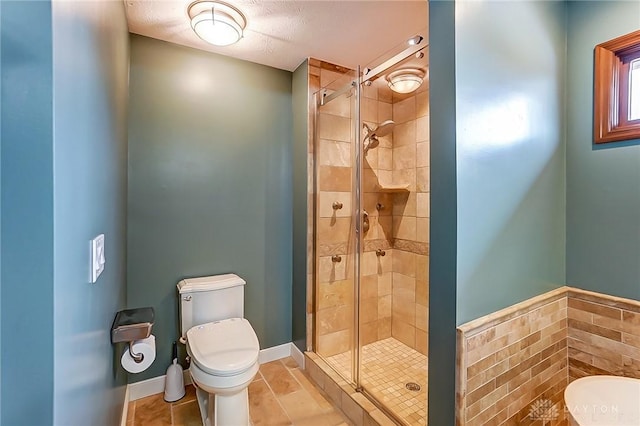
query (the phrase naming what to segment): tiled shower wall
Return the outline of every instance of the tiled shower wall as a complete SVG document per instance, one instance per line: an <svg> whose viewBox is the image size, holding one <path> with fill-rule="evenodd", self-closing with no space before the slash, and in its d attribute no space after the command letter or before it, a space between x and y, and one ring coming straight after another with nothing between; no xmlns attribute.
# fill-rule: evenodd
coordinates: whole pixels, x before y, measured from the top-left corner
<svg viewBox="0 0 640 426"><path fill-rule="evenodd" d="M457 425L485 425L538 424L533 409L544 400L551 401L555 407L548 425L566 425L563 395L564 390L570 381L588 375L609 374L640 378L640 302L564 287L468 323L458 328Z"/></svg>
<svg viewBox="0 0 640 426"><path fill-rule="evenodd" d="M393 134L392 167L392 180L394 184L408 183L407 191L398 192L393 194L393 245L394 249L393 268L392 336L398 340L426 355L427 351L428 333L427 321L428 315L429 211L429 118L428 83L424 83L415 93L401 95L394 92L392 100L393 119L396 124Z"/></svg>

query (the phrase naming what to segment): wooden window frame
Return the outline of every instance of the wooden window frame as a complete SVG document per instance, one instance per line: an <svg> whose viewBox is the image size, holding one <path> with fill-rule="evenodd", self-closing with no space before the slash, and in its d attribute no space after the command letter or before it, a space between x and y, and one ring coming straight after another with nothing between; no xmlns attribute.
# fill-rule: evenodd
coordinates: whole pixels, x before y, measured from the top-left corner
<svg viewBox="0 0 640 426"><path fill-rule="evenodd" d="M594 140L596 144L635 139L640 139L640 120L628 120L629 92L628 88L629 78L629 65L630 61L640 57L640 30L639 30L595 46L594 89Z"/></svg>

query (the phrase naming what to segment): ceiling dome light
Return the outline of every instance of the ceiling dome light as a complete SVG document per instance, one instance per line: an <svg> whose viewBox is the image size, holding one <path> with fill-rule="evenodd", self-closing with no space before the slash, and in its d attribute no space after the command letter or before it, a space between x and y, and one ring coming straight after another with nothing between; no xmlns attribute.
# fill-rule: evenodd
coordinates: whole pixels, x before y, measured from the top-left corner
<svg viewBox="0 0 640 426"><path fill-rule="evenodd" d="M206 42L218 46L227 46L238 42L243 36L243 31L246 26L246 18L238 9L226 3L215 1L197 1L190 5L188 11L192 28L199 37Z"/></svg>
<svg viewBox="0 0 640 426"><path fill-rule="evenodd" d="M403 69L391 73L386 77L389 87L394 91L398 93L409 93L415 91L422 84L425 73L418 69Z"/></svg>

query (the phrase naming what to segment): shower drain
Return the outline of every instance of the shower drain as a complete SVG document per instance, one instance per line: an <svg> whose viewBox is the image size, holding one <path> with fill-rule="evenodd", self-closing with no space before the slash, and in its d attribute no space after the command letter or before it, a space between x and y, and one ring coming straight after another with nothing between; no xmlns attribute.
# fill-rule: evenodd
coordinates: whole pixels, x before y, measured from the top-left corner
<svg viewBox="0 0 640 426"><path fill-rule="evenodd" d="M420 391L421 388L419 384L413 382L409 382L405 384L406 389L407 389L411 391Z"/></svg>

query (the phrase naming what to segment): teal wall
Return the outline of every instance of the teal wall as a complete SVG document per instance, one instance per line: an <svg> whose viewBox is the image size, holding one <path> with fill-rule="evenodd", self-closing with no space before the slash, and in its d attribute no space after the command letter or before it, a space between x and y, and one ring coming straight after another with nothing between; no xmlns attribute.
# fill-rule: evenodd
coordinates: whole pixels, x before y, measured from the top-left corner
<svg viewBox="0 0 640 426"><path fill-rule="evenodd" d="M592 98L593 94L593 50L595 45L640 28L640 3L632 1L569 2L568 41L568 73L571 77L568 81L567 176L567 285L634 299L640 299L640 140L594 146L593 141Z"/></svg>
<svg viewBox="0 0 640 426"><path fill-rule="evenodd" d="M1 278L1 323L2 351L0 358L2 373L2 425L53 425L53 307L53 188L53 134L52 47L51 2L2 1L0 29L1 79L2 91L0 100L2 117L1 140L1 219L2 237L0 248L2 253Z"/></svg>
<svg viewBox="0 0 640 426"><path fill-rule="evenodd" d="M458 293L457 320L460 324L560 286L565 283L565 158L564 139L565 45L566 5L562 2L456 2L455 42L456 72L458 259L457 273Z"/></svg>
<svg viewBox="0 0 640 426"><path fill-rule="evenodd" d="M145 373L130 375L130 382L164 374L171 357L171 343L180 336L176 285L181 278L234 272L246 279L245 296L245 316L252 324L263 348L291 341L292 233L292 157L291 153L292 123L292 76L289 72L133 35L131 39L131 66L130 70L127 301L129 307L153 306L157 312L153 331L157 339L157 359Z"/></svg>
<svg viewBox="0 0 640 426"><path fill-rule="evenodd" d="M429 5L429 17L430 151L431 164L430 173L431 191L429 296L431 301L429 309L428 406L428 425L455 425L455 399L456 319L456 260L457 251L456 236L456 202L456 102L455 69L455 3L450 1L432 1Z"/></svg>
<svg viewBox="0 0 640 426"><path fill-rule="evenodd" d="M123 3L110 1L84 2L54 1L53 5L54 181L54 367L54 425L115 425L119 423L127 376L118 361L123 345L111 346L110 329L116 312L126 307L126 231L128 56L129 39ZM89 283L89 240L101 233L105 234L105 270L94 285Z"/></svg>
<svg viewBox="0 0 640 426"><path fill-rule="evenodd" d="M307 294L306 290L307 270L307 209L308 191L307 187L308 143L308 107L309 103L308 84L308 60L305 60L294 72L292 78L292 109L293 129L292 146L293 206L293 236L292 291L292 340L301 351L306 351L306 318Z"/></svg>

